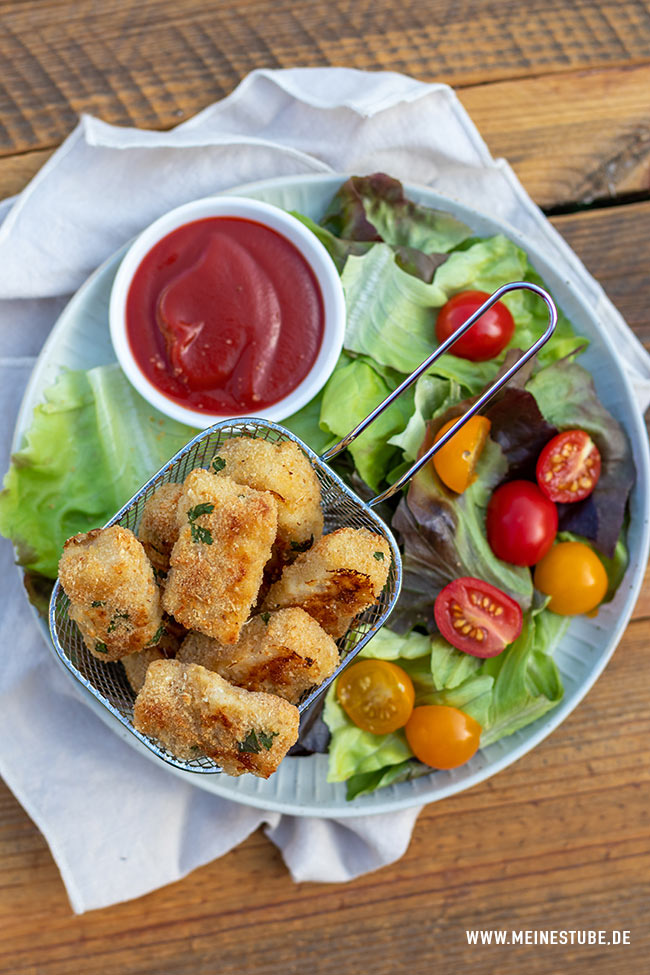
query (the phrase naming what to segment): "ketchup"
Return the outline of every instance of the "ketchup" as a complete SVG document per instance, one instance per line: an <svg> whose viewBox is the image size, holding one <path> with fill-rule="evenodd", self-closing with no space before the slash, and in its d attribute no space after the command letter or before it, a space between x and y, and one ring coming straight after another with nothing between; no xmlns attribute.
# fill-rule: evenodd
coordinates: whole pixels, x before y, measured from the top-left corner
<svg viewBox="0 0 650 975"><path fill-rule="evenodd" d="M126 302L126 332L136 362L149 381L172 400L194 410L216 415L252 414L279 401L297 387L311 369L320 350L324 329L323 298L315 275L297 248L283 236L259 223L241 218L215 217L194 221L177 228L155 245L142 260L133 277Z"/></svg>

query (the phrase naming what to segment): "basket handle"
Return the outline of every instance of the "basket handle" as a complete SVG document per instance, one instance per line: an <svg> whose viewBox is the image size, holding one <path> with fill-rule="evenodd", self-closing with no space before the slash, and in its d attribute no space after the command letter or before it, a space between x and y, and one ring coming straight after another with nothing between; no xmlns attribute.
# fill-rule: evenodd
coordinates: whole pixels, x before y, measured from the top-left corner
<svg viewBox="0 0 650 975"><path fill-rule="evenodd" d="M520 358L501 377L497 379L442 437L395 482L384 491L367 503L371 507L389 498L400 490L458 431L468 419L475 415L550 338L557 326L557 311L552 298L546 290L530 282L514 282L502 286L487 299L474 314L434 351L431 355L348 434L321 455L321 460L327 462L347 447L406 389L416 381L438 358L448 351L461 336L491 307L507 293L523 289L537 294L546 303L549 313L548 325L542 336L522 354Z"/></svg>

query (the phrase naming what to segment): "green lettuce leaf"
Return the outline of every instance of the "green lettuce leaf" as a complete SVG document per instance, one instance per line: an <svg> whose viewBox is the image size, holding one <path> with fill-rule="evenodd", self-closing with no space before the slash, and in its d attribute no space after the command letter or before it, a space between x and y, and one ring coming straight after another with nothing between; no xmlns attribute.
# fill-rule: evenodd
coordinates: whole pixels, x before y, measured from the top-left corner
<svg viewBox="0 0 650 975"><path fill-rule="evenodd" d="M568 627L569 619L545 610L525 619L520 637L500 655L485 661L481 672L494 678L494 683L488 715L481 737L481 745L486 746L533 722L559 703L563 695L562 681L551 654Z"/></svg>
<svg viewBox="0 0 650 975"><path fill-rule="evenodd" d="M349 801L359 796L370 793L380 788L417 778L431 773L432 769L412 758L397 764L387 766L372 772L361 773L351 776L347 781L346 799Z"/></svg>
<svg viewBox="0 0 650 975"><path fill-rule="evenodd" d="M381 173L368 176L352 177L341 186L331 202L322 221L323 225L336 237L359 241L383 241L395 247L407 247L429 254L448 252L471 235L471 229L449 214L406 199L401 182Z"/></svg>
<svg viewBox="0 0 650 975"><path fill-rule="evenodd" d="M70 535L102 526L137 490L153 474L194 435L195 431L165 417L152 408L132 387L116 363L85 371L64 371L52 387L44 392L44 402L35 408L33 420L22 447L14 455L0 495L0 532L15 544L20 565L50 578L56 578L63 544Z"/></svg>
<svg viewBox="0 0 650 975"><path fill-rule="evenodd" d="M355 775L370 772L374 772L387 766L399 764L412 756L403 730L384 735L375 735L359 728L350 721L336 699L334 691L330 691L327 695L323 712L323 717L331 732L329 751L328 782L344 781Z"/></svg>
<svg viewBox="0 0 650 975"><path fill-rule="evenodd" d="M398 386L403 377L389 369L378 370L369 358L350 359L334 373L328 382L323 393L320 420L320 428L330 433L336 439L342 438ZM394 401L348 448L358 473L365 483L376 491L398 454L398 449L389 442L390 438L404 429L413 410L414 391L410 388Z"/></svg>

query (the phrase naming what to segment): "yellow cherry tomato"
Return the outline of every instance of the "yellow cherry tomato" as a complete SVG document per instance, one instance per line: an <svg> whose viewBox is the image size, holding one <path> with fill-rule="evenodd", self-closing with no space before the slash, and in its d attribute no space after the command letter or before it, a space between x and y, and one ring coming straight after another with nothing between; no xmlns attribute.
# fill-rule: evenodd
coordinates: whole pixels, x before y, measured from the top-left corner
<svg viewBox="0 0 650 975"><path fill-rule="evenodd" d="M537 564L534 571L534 584L537 589L551 597L548 608L560 615L572 615L589 613L597 607L604 597L608 588L608 579L605 568L596 554L586 544L570 541L555 544Z"/></svg>
<svg viewBox="0 0 650 975"><path fill-rule="evenodd" d="M491 425L490 420L484 416L476 415L469 419L461 429L432 458L436 472L447 487L460 494L476 479L475 469L486 442ZM458 417L441 426L435 438L435 443L457 422Z"/></svg>
<svg viewBox="0 0 650 975"><path fill-rule="evenodd" d="M473 756L479 747L481 731L481 727L472 717L453 707L437 705L425 705L415 707L405 728L406 737L411 749L420 761L437 769L451 769L463 764Z"/></svg>
<svg viewBox="0 0 650 975"><path fill-rule="evenodd" d="M337 683L337 695L339 702L350 719L363 730L378 734L390 733L404 726L412 713L414 700L414 687L409 675L400 667L388 661L372 659L366 659L353 664L344 670Z"/></svg>

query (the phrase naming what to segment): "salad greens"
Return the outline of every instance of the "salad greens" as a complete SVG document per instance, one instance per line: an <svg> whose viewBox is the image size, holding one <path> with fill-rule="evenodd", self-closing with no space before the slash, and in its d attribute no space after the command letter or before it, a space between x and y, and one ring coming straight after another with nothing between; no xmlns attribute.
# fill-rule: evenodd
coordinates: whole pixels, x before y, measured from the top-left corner
<svg viewBox="0 0 650 975"><path fill-rule="evenodd" d="M114 364L85 371L66 371L61 374L54 385L45 391L45 401L37 406L24 445L15 453L0 496L0 532L12 540L17 549L19 564L30 570L55 579L64 542L73 534L101 526L193 435L194 431L158 413L132 387L118 365Z"/></svg>
<svg viewBox="0 0 650 975"><path fill-rule="evenodd" d="M610 580L609 599L622 578L627 558L624 519L635 468L625 433L598 400L590 375L573 360L586 344L561 312L555 336L484 412L491 422L490 436L478 463L476 480L460 495L447 489L430 464L412 482L405 496L384 510L402 545L404 574L403 592L391 621L362 652L362 656L398 661L414 682L417 704L448 704L462 709L482 725L481 745L490 744L537 719L562 700L562 682L552 655L568 624L566 619L550 612L535 593L530 570L496 559L485 535L485 511L492 492L504 479L531 478L540 449L559 430L575 427L588 431L604 458L601 479L591 497L561 510L561 538L586 539L603 558ZM400 183L383 174L349 179L335 196L320 223L298 215L329 250L341 274L348 314L344 352L322 392L284 424L319 453L345 434L395 388L432 351L438 310L455 294L468 289L489 292L514 279L542 283L522 249L503 235L477 239L470 228L451 216L406 200ZM24 446L15 454L0 497L0 531L12 539L25 568L54 579L63 542L72 534L103 524L194 432L158 414L139 397L116 365L63 374L38 406ZM503 298L516 323L511 342L496 359L474 363L447 353L353 443L338 470L367 496L395 480L445 422L460 415L500 370L544 332L548 318L545 303L530 292L518 291ZM457 651L438 634L433 615L434 598L447 583L460 576L479 577L516 599L525 614L520 637L497 657L482 660ZM349 798L432 771L414 759L403 730L382 736L363 731L350 721L330 689L322 713L329 732L329 781L346 781Z"/></svg>

